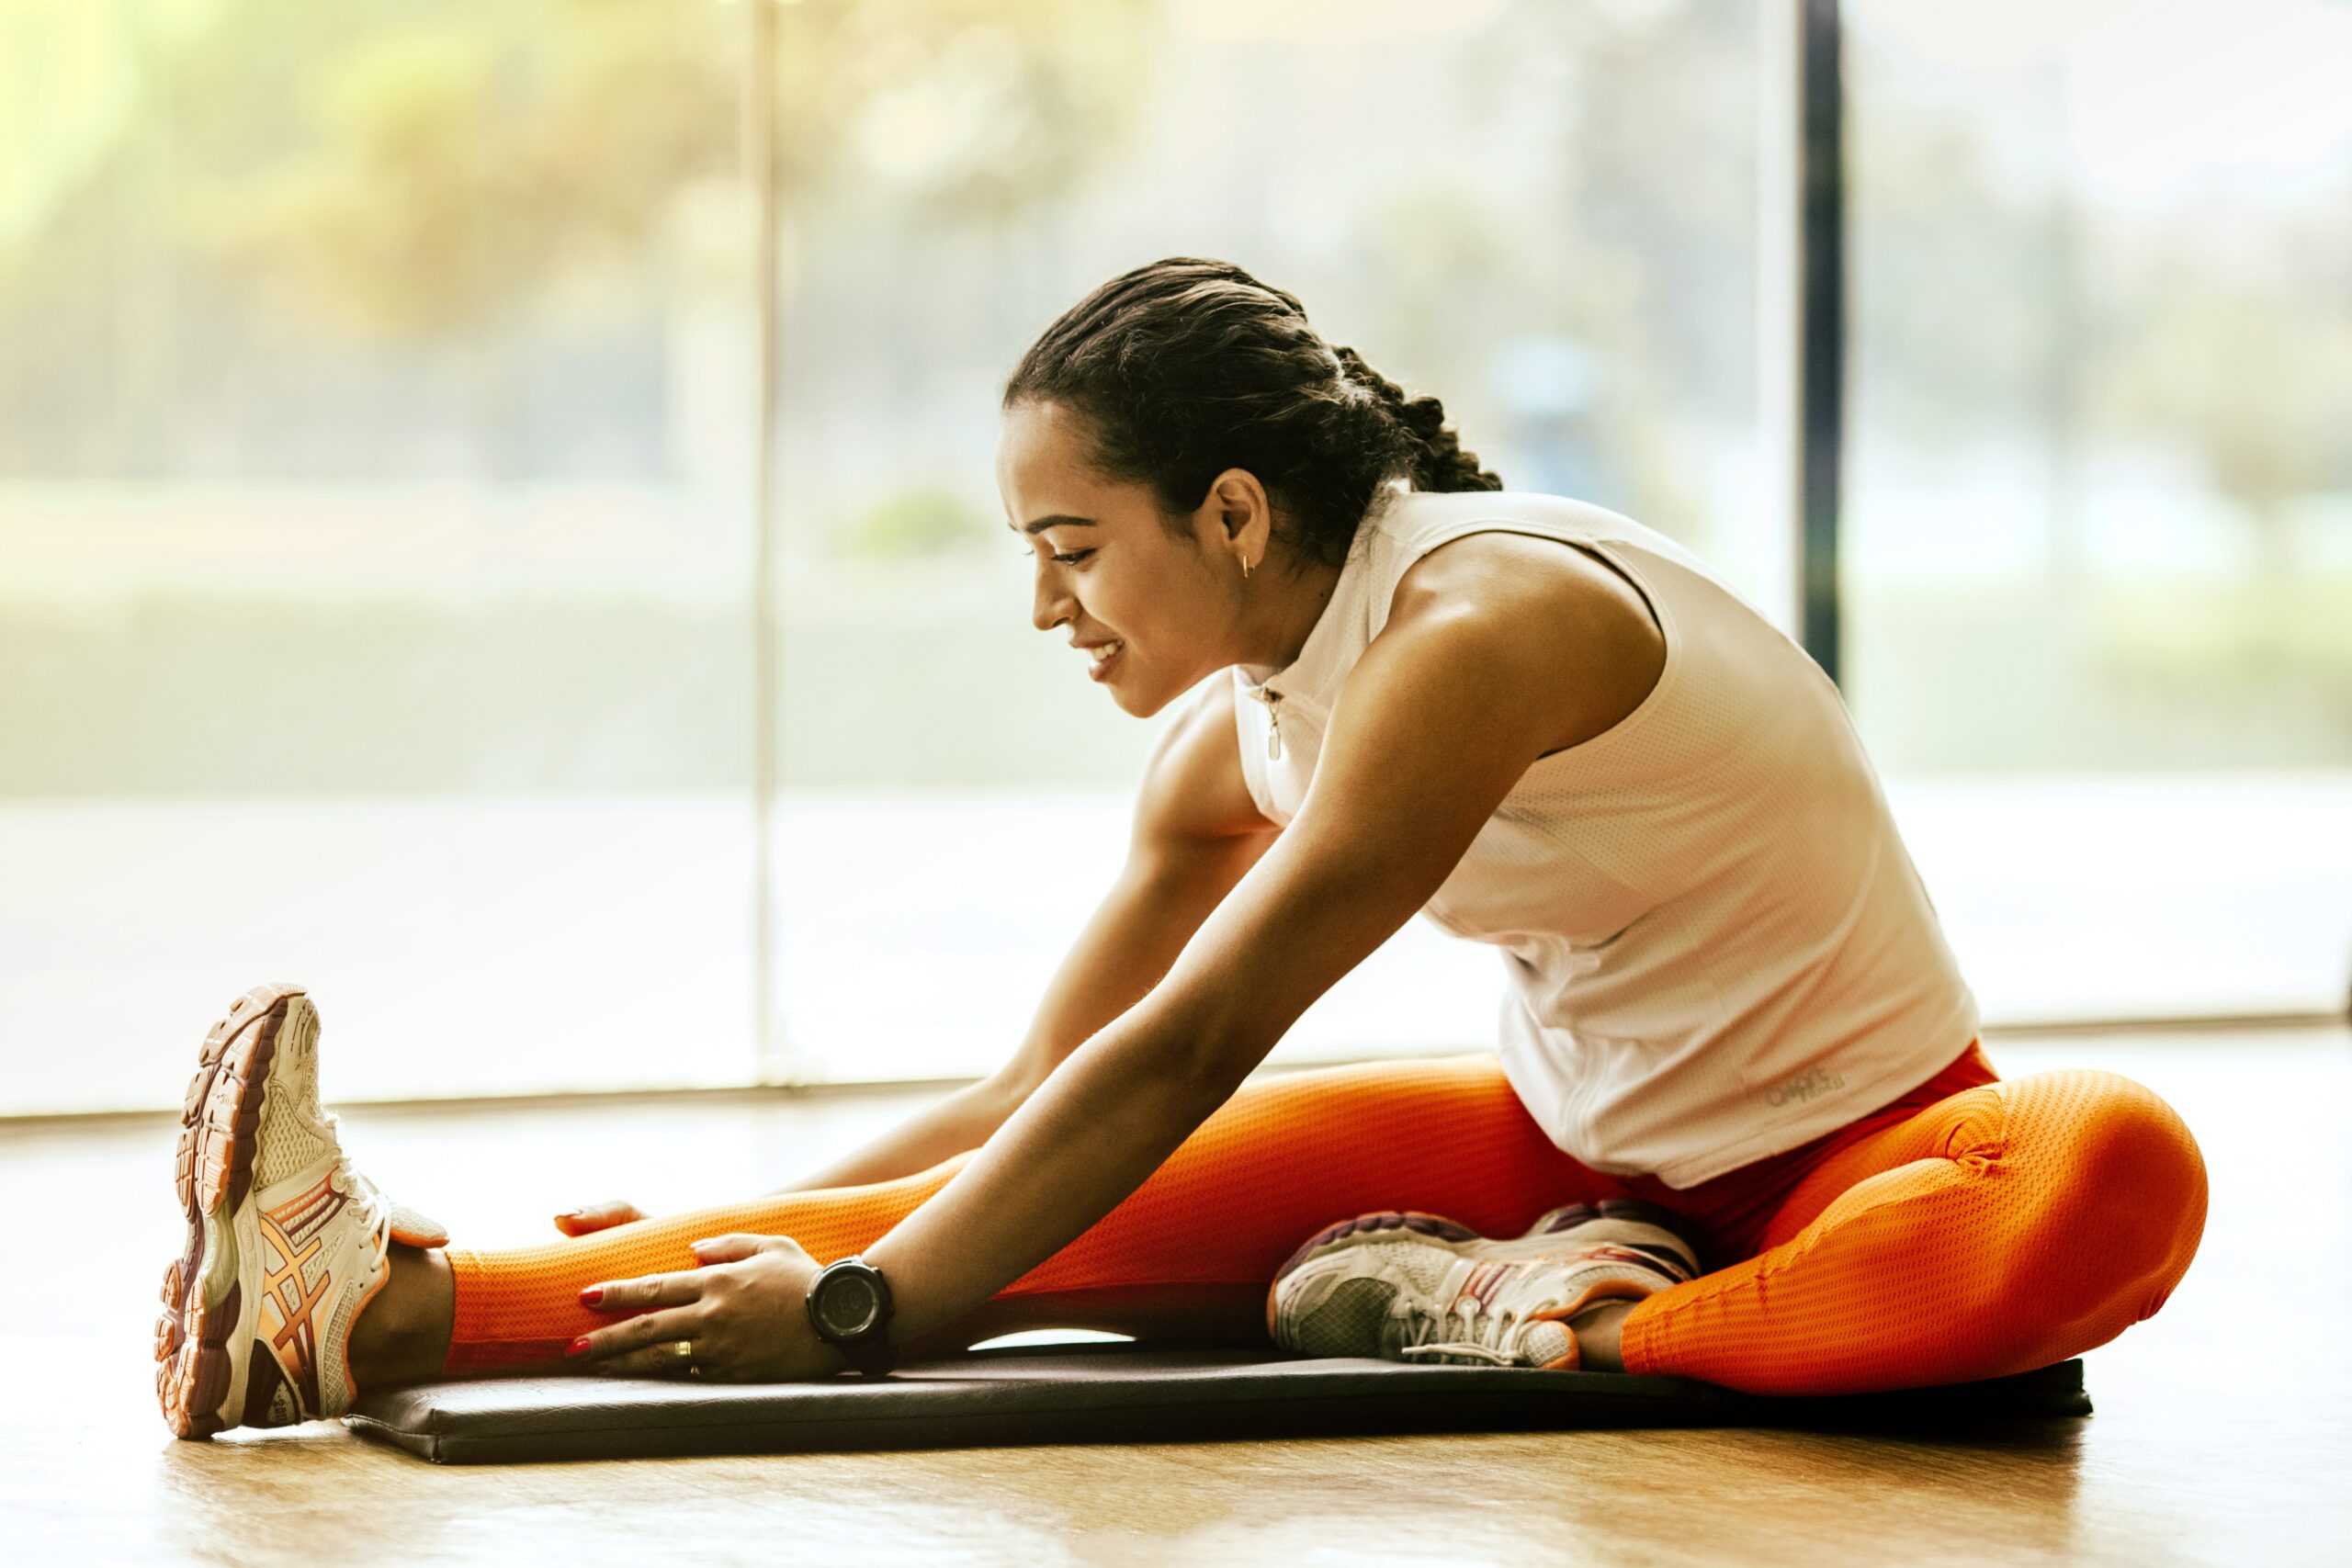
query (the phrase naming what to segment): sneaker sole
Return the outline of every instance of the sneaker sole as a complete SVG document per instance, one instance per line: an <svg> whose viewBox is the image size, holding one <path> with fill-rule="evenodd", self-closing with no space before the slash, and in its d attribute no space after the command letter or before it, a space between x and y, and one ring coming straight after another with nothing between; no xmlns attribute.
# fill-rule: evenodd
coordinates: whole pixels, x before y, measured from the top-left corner
<svg viewBox="0 0 2352 1568"><path fill-rule="evenodd" d="M1644 1234L1650 1229L1663 1229L1681 1240L1680 1233L1648 1217L1671 1213L1637 1200L1603 1200L1601 1207L1577 1205L1555 1213L1546 1229L1517 1238L1491 1238L1447 1218L1420 1212L1396 1211L1368 1213L1327 1227L1302 1244L1276 1271L1267 1294L1266 1319L1269 1335L1279 1342L1277 1299L1282 1280L1308 1260L1360 1246L1392 1240L1401 1232L1463 1255L1506 1260L1550 1256L1558 1250L1555 1235L1573 1226L1585 1226L1590 1234L1579 1235L1579 1245L1609 1246L1626 1254L1623 1260L1657 1272L1661 1290L1694 1277L1685 1260ZM1596 1296L1634 1293L1597 1286L1566 1310L1578 1311ZM1577 1210L1588 1211L1589 1218L1573 1221L1566 1217Z"/></svg>
<svg viewBox="0 0 2352 1568"><path fill-rule="evenodd" d="M292 998L306 994L300 986L276 984L256 987L241 997L205 1037L185 1101L175 1161L175 1188L188 1224L183 1253L166 1267L156 1333L157 1393L165 1422L180 1438L203 1439L233 1425L220 1411L235 1379L231 1341L245 1306L234 1274L235 1248L231 1230L236 1211L251 1191L265 1088ZM208 1289L207 1268L223 1263L220 1247L208 1242L209 1233L229 1238L226 1258L232 1272L225 1292Z"/></svg>

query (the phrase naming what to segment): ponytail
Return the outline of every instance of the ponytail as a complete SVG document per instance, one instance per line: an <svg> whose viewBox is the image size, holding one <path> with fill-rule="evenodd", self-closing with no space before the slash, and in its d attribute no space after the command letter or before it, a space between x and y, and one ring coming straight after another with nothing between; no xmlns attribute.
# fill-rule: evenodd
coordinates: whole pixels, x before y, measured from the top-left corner
<svg viewBox="0 0 2352 1568"><path fill-rule="evenodd" d="M1351 347L1339 346L1334 351L1348 379L1371 389L1418 448L1411 476L1414 489L1433 491L1498 491L1505 487L1497 475L1482 468L1476 457L1462 447L1457 433L1446 423L1442 404L1434 395L1408 399L1402 388L1373 369Z"/></svg>

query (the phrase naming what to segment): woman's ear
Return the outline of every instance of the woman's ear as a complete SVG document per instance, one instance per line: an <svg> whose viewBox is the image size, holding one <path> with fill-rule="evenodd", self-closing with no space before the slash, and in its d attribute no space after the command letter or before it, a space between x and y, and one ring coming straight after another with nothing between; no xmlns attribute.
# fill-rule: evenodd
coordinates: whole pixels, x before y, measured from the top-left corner
<svg viewBox="0 0 2352 1568"><path fill-rule="evenodd" d="M1271 539L1272 505L1261 482L1246 469L1228 468L1218 475L1210 489L1207 508L1219 545L1240 559L1254 563L1262 559Z"/></svg>

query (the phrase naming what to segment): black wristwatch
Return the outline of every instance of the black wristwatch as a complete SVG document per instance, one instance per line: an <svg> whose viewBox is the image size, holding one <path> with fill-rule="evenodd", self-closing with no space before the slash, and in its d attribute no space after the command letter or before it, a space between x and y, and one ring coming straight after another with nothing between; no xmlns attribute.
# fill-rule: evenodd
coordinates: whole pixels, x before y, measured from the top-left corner
<svg viewBox="0 0 2352 1568"><path fill-rule="evenodd" d="M888 1325L894 1310L890 1290L882 1273L854 1254L822 1268L805 1296L808 1316L816 1335L841 1351L852 1367L868 1378L888 1375L897 1363L898 1349L888 1337Z"/></svg>

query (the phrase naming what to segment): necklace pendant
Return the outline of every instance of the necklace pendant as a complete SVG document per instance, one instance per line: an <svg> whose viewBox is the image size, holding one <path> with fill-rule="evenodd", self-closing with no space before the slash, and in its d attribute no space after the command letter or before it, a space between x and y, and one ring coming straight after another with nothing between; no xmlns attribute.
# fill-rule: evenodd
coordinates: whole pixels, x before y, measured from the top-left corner
<svg viewBox="0 0 2352 1568"><path fill-rule="evenodd" d="M1282 754L1282 739L1280 735L1278 705L1282 698L1281 694L1266 691L1260 694L1266 704L1269 721L1268 747L1267 755L1269 760L1279 760Z"/></svg>

